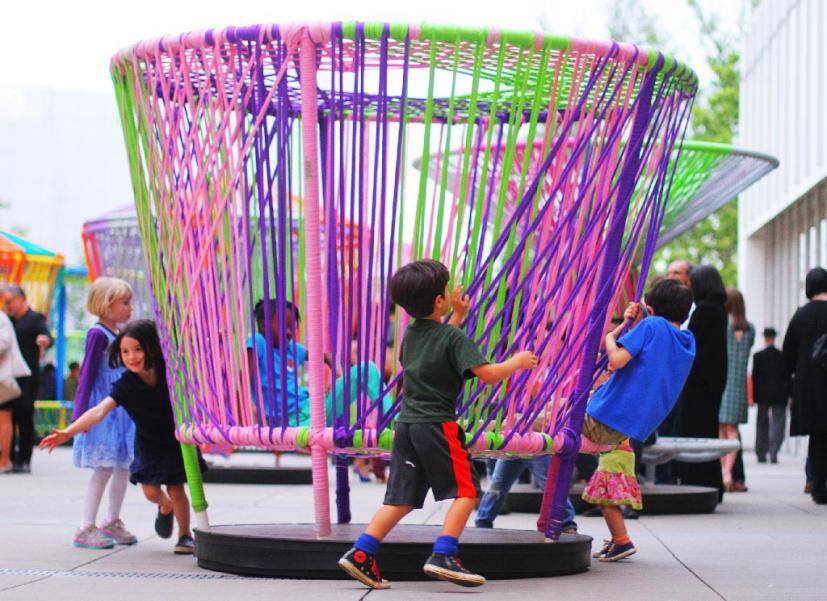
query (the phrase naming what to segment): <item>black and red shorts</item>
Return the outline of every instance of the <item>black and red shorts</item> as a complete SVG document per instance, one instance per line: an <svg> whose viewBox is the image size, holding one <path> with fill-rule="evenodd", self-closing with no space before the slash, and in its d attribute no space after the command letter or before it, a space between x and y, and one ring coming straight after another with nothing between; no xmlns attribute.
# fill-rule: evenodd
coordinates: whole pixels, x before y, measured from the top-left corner
<svg viewBox="0 0 827 601"><path fill-rule="evenodd" d="M448 421L439 423L396 423L389 477L384 504L393 506L408 505L418 508L422 507L429 488L433 490L434 497L437 501L454 498L477 498L481 493L478 479L473 469L469 454L465 447L465 434L455 421Z"/></svg>

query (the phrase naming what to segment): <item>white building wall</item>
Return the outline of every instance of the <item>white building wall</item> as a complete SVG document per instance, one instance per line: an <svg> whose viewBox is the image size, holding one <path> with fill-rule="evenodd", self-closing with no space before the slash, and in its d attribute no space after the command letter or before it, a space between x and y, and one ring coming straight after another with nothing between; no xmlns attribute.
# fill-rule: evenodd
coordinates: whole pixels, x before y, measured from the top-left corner
<svg viewBox="0 0 827 601"><path fill-rule="evenodd" d="M822 0L763 0L751 16L742 54L742 74L740 96L739 146L774 154L780 161L780 166L739 197L739 286L745 294L749 319L759 328L774 326L783 335L787 323L797 307L804 303L804 275L813 266L827 266L827 107L827 3Z"/></svg>

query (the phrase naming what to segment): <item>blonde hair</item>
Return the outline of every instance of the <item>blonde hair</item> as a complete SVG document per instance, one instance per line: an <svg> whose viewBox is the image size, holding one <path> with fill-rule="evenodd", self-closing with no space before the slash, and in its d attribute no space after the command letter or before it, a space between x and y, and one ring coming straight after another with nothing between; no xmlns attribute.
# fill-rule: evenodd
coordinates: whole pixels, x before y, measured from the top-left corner
<svg viewBox="0 0 827 601"><path fill-rule="evenodd" d="M94 281L90 287L87 298L86 307L89 313L99 317L104 317L109 309L115 301L124 298L131 298L133 294L131 286L125 281L117 278L105 277L99 277Z"/></svg>

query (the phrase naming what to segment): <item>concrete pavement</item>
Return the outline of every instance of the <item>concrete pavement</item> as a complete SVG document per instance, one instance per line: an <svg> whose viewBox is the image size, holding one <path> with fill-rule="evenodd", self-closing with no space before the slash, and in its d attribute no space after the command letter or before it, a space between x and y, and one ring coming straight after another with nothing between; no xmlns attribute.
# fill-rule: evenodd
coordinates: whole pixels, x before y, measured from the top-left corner
<svg viewBox="0 0 827 601"><path fill-rule="evenodd" d="M803 493L802 458L784 455L779 465L756 464L751 452L745 454L749 493L728 495L715 514L686 516L648 516L627 523L638 554L614 565L594 561L589 572L571 576L513 581L493 581L479 589L462 589L443 582L396 582L389 591L370 591L352 581L313 581L243 578L201 570L192 558L172 555L172 542L161 540L153 532L154 510L135 487L129 488L122 515L127 525L140 539L138 546L102 551L81 550L70 545L79 517L88 473L72 468L70 449L59 449L51 455L36 451L32 475L0 475L0 601L43 599L94 601L100 599L160 599L213 601L237 598L245 601L311 598L318 600L441 599L469 595L477 599L567 599L658 600L827 600L827 550L827 506L817 506ZM211 523L313 522L312 490L307 486L207 485ZM385 489L379 484L351 481L354 522L366 522L380 503ZM410 523L439 523L448 504L429 501L424 508L405 519ZM578 518L581 532L594 536L596 546L608 533L601 518ZM499 517L498 527L533 529L534 516L513 514ZM273 462L268 454L238 461ZM285 457L287 463L305 462L305 457Z"/></svg>

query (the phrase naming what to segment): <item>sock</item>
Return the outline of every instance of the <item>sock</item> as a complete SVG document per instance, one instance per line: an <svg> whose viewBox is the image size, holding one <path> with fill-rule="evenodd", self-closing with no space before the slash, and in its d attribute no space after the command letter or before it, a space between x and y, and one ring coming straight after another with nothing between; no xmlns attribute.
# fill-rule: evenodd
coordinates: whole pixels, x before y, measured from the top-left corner
<svg viewBox="0 0 827 601"><path fill-rule="evenodd" d="M458 553L458 540L456 537L441 535L436 540L433 547L433 554L440 554L452 556L456 556Z"/></svg>
<svg viewBox="0 0 827 601"><path fill-rule="evenodd" d="M371 555L376 555L379 549L380 541L371 535L362 532L354 544L355 548L363 551Z"/></svg>
<svg viewBox="0 0 827 601"><path fill-rule="evenodd" d="M619 538L613 538L612 542L617 545L625 545L630 543L631 542L630 538L628 534L624 536Z"/></svg>

